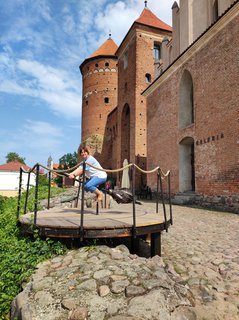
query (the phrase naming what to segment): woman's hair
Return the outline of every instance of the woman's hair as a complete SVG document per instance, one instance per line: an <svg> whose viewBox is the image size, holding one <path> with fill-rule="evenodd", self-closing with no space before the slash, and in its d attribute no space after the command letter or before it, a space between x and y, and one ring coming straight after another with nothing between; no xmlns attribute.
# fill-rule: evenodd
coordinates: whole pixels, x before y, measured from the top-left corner
<svg viewBox="0 0 239 320"><path fill-rule="evenodd" d="M81 144L78 149L78 156L80 157L81 156L81 152L84 151L88 153L89 155L90 153L88 147L85 145L83 145Z"/></svg>

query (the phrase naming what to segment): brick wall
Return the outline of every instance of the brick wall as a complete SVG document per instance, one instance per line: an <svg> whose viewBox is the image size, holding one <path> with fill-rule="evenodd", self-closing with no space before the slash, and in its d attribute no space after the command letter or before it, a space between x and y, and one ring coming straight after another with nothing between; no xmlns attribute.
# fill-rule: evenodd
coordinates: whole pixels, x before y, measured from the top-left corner
<svg viewBox="0 0 239 320"><path fill-rule="evenodd" d="M85 64L82 70L83 82L82 111L82 142L86 142L97 155L97 160L103 161L102 165L105 167L105 160L106 156L102 153L103 141L108 138L105 134L108 131L106 126L108 114L117 106L117 59L109 58L97 58L91 60ZM108 154L107 149L105 154Z"/></svg>
<svg viewBox="0 0 239 320"><path fill-rule="evenodd" d="M153 54L154 42L161 43L165 35L169 35L172 33L157 30L157 29L135 24L121 45L118 51L119 60L118 65L118 122L119 146L117 154L117 165L122 166L123 160L128 157L128 161L132 163L137 163L142 169L146 169L147 147L147 121L146 98L141 95L142 91L150 84L146 79L146 74L151 75L151 83L154 79L154 59ZM126 131L125 124L124 106L129 105L130 115L130 119L129 130ZM146 177L138 172L136 180L137 189L146 182ZM128 64L126 68L124 65L124 55L128 54Z"/></svg>
<svg viewBox="0 0 239 320"><path fill-rule="evenodd" d="M239 50L239 15L220 31L203 47L197 52L164 82L147 98L147 115L148 137L147 141L148 169L159 165L165 170L170 169L172 174L172 190L175 194L179 189L179 144L182 139L189 137L194 138L195 156L195 188L197 193L207 196L230 197L234 195L234 202L239 200L239 93L238 85L239 81L239 66L238 62ZM178 120L180 81L184 70L188 70L192 76L194 96L194 123L186 128L178 129ZM156 181L155 177L149 177L148 182L152 187L156 188Z"/></svg>

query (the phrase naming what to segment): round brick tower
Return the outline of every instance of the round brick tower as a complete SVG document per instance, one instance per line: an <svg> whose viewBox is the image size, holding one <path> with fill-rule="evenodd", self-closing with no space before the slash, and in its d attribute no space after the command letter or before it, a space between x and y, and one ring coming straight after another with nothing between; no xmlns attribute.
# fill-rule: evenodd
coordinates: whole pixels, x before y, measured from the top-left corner
<svg viewBox="0 0 239 320"><path fill-rule="evenodd" d="M93 154L97 155L97 159L104 162L102 164L104 167L105 157L102 151L107 145L107 119L109 114L117 105L117 86L118 76L117 63L118 61L115 53L118 47L113 40L109 37L95 52L80 65L80 69L82 76L83 85L82 102L82 143L86 143L91 149Z"/></svg>

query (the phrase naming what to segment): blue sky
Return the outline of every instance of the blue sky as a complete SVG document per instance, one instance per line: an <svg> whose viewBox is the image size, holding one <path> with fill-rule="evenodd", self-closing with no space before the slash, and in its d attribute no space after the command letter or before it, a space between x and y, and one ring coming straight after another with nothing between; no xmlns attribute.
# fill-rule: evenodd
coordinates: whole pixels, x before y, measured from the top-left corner
<svg viewBox="0 0 239 320"><path fill-rule="evenodd" d="M60 157L67 153L72 153L76 151L81 141L81 128L82 80L79 65L97 49L102 43L106 41L110 31L114 41L119 45L133 22L138 18L144 7L144 0L111 1L104 0L9 0L0 2L0 110L1 114L0 139L0 165L6 162L6 155L10 152L17 152L20 156L25 158L26 164L32 167L36 162L46 165L49 155L53 158L54 163L58 163ZM148 0L148 8L162 20L171 25L171 8L174 1L168 0Z"/></svg>

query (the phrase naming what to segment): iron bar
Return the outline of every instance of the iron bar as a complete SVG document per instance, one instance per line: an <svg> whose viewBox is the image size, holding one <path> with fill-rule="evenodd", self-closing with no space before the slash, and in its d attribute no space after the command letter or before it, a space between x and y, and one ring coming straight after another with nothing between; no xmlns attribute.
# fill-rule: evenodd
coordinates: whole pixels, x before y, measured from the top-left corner
<svg viewBox="0 0 239 320"><path fill-rule="evenodd" d="M83 165L82 186L82 191L81 208L81 216L80 233L80 241L83 241L84 235L83 222L84 224L84 191L85 175L86 165L84 161Z"/></svg>
<svg viewBox="0 0 239 320"><path fill-rule="evenodd" d="M79 199L81 186L81 182L79 179L79 182L77 196L75 207L77 208L78 206Z"/></svg>
<svg viewBox="0 0 239 320"><path fill-rule="evenodd" d="M34 225L36 225L37 219L38 202L38 194L39 178L39 165L37 162L36 167L36 177L35 192L35 199L34 214Z"/></svg>
<svg viewBox="0 0 239 320"><path fill-rule="evenodd" d="M160 212L159 211L159 179L160 173L158 168L157 175L157 185L156 200L156 213Z"/></svg>
<svg viewBox="0 0 239 320"><path fill-rule="evenodd" d="M49 211L50 207L50 198L51 184L51 171L49 171L48 176L48 201L47 208Z"/></svg>
<svg viewBox="0 0 239 320"><path fill-rule="evenodd" d="M160 186L161 194L163 209L164 215L165 227L167 233L168 231L167 218L166 211L165 202L164 200L163 187L161 173L159 176Z"/></svg>
<svg viewBox="0 0 239 320"><path fill-rule="evenodd" d="M172 210L171 195L171 178L170 173L169 171L168 178L168 185L169 201L170 217L170 222L172 226L173 223Z"/></svg>
<svg viewBox="0 0 239 320"><path fill-rule="evenodd" d="M29 192L30 178L31 172L28 172L27 188L26 190L25 203L24 210L24 214L26 214L27 208L28 198Z"/></svg>
<svg viewBox="0 0 239 320"><path fill-rule="evenodd" d="M136 218L135 201L135 169L134 164L131 168L132 172L132 182L131 180L132 186L132 198L133 202L132 200L133 210L133 230L132 228L133 234L133 239L136 239Z"/></svg>
<svg viewBox="0 0 239 320"><path fill-rule="evenodd" d="M19 219L20 211L20 203L21 197L22 181L22 168L20 168L19 181L19 186L18 195L18 199L17 214L17 220Z"/></svg>

